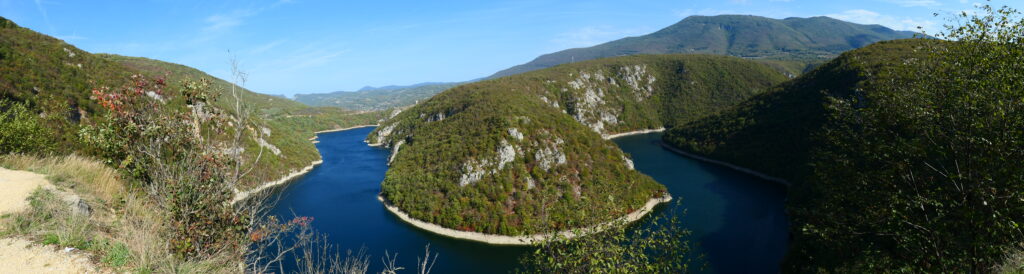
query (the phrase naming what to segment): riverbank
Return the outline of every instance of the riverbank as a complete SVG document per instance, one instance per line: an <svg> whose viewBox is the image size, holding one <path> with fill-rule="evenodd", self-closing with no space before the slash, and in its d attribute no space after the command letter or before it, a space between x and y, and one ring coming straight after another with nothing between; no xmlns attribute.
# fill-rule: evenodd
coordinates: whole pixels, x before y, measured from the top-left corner
<svg viewBox="0 0 1024 274"><path fill-rule="evenodd" d="M318 131L314 132L314 134L326 133L342 131L360 128L370 127L374 127L379 126L376 124L368 124L364 125L360 125L343 128L334 129Z"/></svg>
<svg viewBox="0 0 1024 274"><path fill-rule="evenodd" d="M231 203L233 204L246 199L253 194L266 190L266 189L284 184L307 173L317 166L324 162L321 160L314 160L310 165L306 166L300 170L292 172L277 180L264 183L253 189L242 191L238 190L237 188L233 190L235 194ZM361 128L379 126L374 124L375 125L359 125L350 127L318 131L314 132L314 136L308 139L314 144L318 143L318 134L343 131L348 130Z"/></svg>
<svg viewBox="0 0 1024 274"><path fill-rule="evenodd" d="M666 143L659 141L658 143L662 148L683 156L697 160L727 167L736 171L752 175L761 179L778 183L788 187L792 184L786 180L749 169L732 164L727 162L716 160L690 153L674 147Z"/></svg>
<svg viewBox="0 0 1024 274"><path fill-rule="evenodd" d="M419 220L412 217L400 209L384 200L384 197L378 195L378 199L385 207L389 211L404 221L418 228L443 236L459 239L480 242L495 245L532 245L545 241L556 234L551 233L516 236L489 234L477 232L461 231L443 227L439 225ZM654 207L662 203L666 203L672 201L672 196L666 192L665 196L648 200L646 204L641 208L615 220L593 226L575 231L565 231L557 232L559 235L567 239L587 235L605 230L611 226L620 223L627 224L638 220L653 211Z"/></svg>
<svg viewBox="0 0 1024 274"><path fill-rule="evenodd" d="M635 135L651 133L660 132L666 131L664 127L661 128L653 129L648 129L635 131L619 133L615 134L601 136L606 140L608 140L621 137Z"/></svg>
<svg viewBox="0 0 1024 274"><path fill-rule="evenodd" d="M234 190L235 195L231 202L233 204L246 199L254 193L258 193L272 187L278 186L284 184L305 174L312 170L315 167L323 163L323 160L315 160L309 165L300 170L294 171L290 173L278 180L267 182L255 188L245 191L241 191L236 188Z"/></svg>

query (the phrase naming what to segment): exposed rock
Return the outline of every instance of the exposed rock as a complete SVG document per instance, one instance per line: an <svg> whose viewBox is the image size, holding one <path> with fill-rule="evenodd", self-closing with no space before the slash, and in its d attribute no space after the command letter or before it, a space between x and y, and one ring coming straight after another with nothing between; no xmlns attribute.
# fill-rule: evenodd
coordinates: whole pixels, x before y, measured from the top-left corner
<svg viewBox="0 0 1024 274"><path fill-rule="evenodd" d="M271 144L262 138L257 138L257 143L262 147L267 149L271 151L274 155L279 156L281 155L281 150L272 144Z"/></svg>
<svg viewBox="0 0 1024 274"><path fill-rule="evenodd" d="M476 182L483 178L483 177L487 172L486 166L490 165L490 161L484 160L480 162L470 161L463 164L463 174L460 179L459 183L460 187L464 187L468 185Z"/></svg>
<svg viewBox="0 0 1024 274"><path fill-rule="evenodd" d="M395 117L402 112L402 109L394 109L390 115L389 115L388 119L394 118Z"/></svg>
<svg viewBox="0 0 1024 274"><path fill-rule="evenodd" d="M397 156L400 148L405 142L405 140L399 140L399 141L395 143L392 149L391 155L389 157L388 161L388 165L390 166Z"/></svg>
<svg viewBox="0 0 1024 274"><path fill-rule="evenodd" d="M395 123L384 127L378 131L377 130L376 142L379 143L385 143L387 137L389 137L398 124L399 123Z"/></svg>
<svg viewBox="0 0 1024 274"><path fill-rule="evenodd" d="M542 149L537 150L535 154L535 159L539 162L539 166L546 171L557 165L561 165L566 163L567 161L566 155L561 151L558 145L564 142L559 138L557 138L555 144L549 146Z"/></svg>
<svg viewBox="0 0 1024 274"><path fill-rule="evenodd" d="M622 157L624 161L626 166L631 170L634 170L634 162L630 159L624 155Z"/></svg>
<svg viewBox="0 0 1024 274"><path fill-rule="evenodd" d="M91 207L84 199L78 198L77 201L72 203L72 212L75 214L85 216L89 216L93 213Z"/></svg>
<svg viewBox="0 0 1024 274"><path fill-rule="evenodd" d="M445 119L446 117L444 113L440 113L440 112L436 114L429 117L427 121L430 122L441 121Z"/></svg>
<svg viewBox="0 0 1024 274"><path fill-rule="evenodd" d="M521 141L524 139L524 135L520 132L519 132L517 128L509 128L508 131L509 134L514 138L520 141Z"/></svg>
<svg viewBox="0 0 1024 274"><path fill-rule="evenodd" d="M146 91L145 95L146 94L149 97L162 103L165 103L165 99L159 94L153 91Z"/></svg>
<svg viewBox="0 0 1024 274"><path fill-rule="evenodd" d="M462 187L476 182L482 179L484 175L491 174L495 174L504 169L506 165L514 161L517 155L518 148L510 144L506 141L502 139L501 144L497 150L495 159L489 159L471 160L463 163L463 173L458 184Z"/></svg>
<svg viewBox="0 0 1024 274"><path fill-rule="evenodd" d="M604 76L600 71L593 74L586 72L581 72L580 77L567 83L574 90L582 91L575 100L566 103L569 113L578 121L599 134L606 134L605 126L619 123L618 114L618 110L605 107L605 88L609 84L615 83L612 78Z"/></svg>
<svg viewBox="0 0 1024 274"><path fill-rule="evenodd" d="M505 165L514 161L516 154L516 149L506 141L502 139L501 146L498 151L498 170L504 169Z"/></svg>
<svg viewBox="0 0 1024 274"><path fill-rule="evenodd" d="M650 97L653 93L653 83L657 80L653 75L649 75L647 71L647 65L635 65L633 66L625 66L620 68L619 75L633 91L638 101L642 101L645 99Z"/></svg>

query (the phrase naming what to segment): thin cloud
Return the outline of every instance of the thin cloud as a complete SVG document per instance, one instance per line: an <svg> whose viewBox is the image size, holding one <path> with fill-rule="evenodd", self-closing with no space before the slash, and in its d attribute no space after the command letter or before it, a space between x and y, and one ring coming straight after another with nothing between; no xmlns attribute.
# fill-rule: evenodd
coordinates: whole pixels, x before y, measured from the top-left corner
<svg viewBox="0 0 1024 274"><path fill-rule="evenodd" d="M826 16L846 21L863 24L876 24L885 26L897 30L909 30L916 31L919 26L923 28L927 31L933 30L936 26L935 22L928 20L917 20L910 18L899 18L878 13L873 11L861 9L847 10L840 13L828 14Z"/></svg>
<svg viewBox="0 0 1024 274"><path fill-rule="evenodd" d="M34 0L37 9L41 15L50 32L55 32L55 31L49 19L48 14L44 6L44 4L42 0Z"/></svg>
<svg viewBox="0 0 1024 274"><path fill-rule="evenodd" d="M739 12L735 10L727 9L721 9L706 8L698 10L689 9L681 10L676 10L672 13L677 17L681 19L691 16L695 15L710 16L726 14L743 14L743 12Z"/></svg>
<svg viewBox="0 0 1024 274"><path fill-rule="evenodd" d="M257 15L268 10L276 8L282 5L293 3L295 0L280 0L269 5L257 8L238 9L227 13L222 13L211 15L204 19L205 26L201 30L205 32L222 32L227 31L235 27L242 25L246 19Z"/></svg>
<svg viewBox="0 0 1024 274"><path fill-rule="evenodd" d="M888 2L899 5L903 7L928 7L941 5L942 4L934 0L885 0Z"/></svg>
<svg viewBox="0 0 1024 274"><path fill-rule="evenodd" d="M76 34L73 34L69 35L56 35L55 37L66 42L70 42L84 40L89 39L86 37L80 36Z"/></svg>
<svg viewBox="0 0 1024 274"><path fill-rule="evenodd" d="M614 40L630 36L641 35L652 32L648 29L644 28L622 29L617 29L608 27L592 26L589 26L561 34L551 41L559 48L570 48L587 47Z"/></svg>
<svg viewBox="0 0 1024 274"><path fill-rule="evenodd" d="M275 40L277 41L270 42L256 47L249 50L250 55L251 54L260 54L268 51L277 47L286 42L285 40Z"/></svg>
<svg viewBox="0 0 1024 274"><path fill-rule="evenodd" d="M217 14L209 16L205 20L206 26L201 29L205 32L220 32L229 30L242 24L244 19L256 15L254 11L246 9L241 10L236 10L232 12L224 14Z"/></svg>

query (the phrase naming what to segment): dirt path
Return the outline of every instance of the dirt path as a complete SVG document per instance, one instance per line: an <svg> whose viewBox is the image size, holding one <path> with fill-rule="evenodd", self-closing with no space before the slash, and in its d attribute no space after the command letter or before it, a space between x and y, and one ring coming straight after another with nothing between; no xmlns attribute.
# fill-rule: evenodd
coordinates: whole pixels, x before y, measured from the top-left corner
<svg viewBox="0 0 1024 274"><path fill-rule="evenodd" d="M52 185L46 180L44 175L25 171L11 170L0 167L0 189L4 189L0 193L0 214L6 214L20 211L28 207L28 202L26 199L37 188Z"/></svg>
<svg viewBox="0 0 1024 274"><path fill-rule="evenodd" d="M66 252L54 246L43 246L21 238L0 238L0 273L99 273L87 257L79 251ZM40 187L49 188L53 187L44 175L25 171L10 170L0 167L0 215L12 213L26 209L28 205L27 199L34 190Z"/></svg>
<svg viewBox="0 0 1024 274"><path fill-rule="evenodd" d="M0 240L0 272L7 273L102 273L94 269L89 259L78 252L65 252L61 250L57 250L55 246L41 246L25 239L15 238L4 238Z"/></svg>

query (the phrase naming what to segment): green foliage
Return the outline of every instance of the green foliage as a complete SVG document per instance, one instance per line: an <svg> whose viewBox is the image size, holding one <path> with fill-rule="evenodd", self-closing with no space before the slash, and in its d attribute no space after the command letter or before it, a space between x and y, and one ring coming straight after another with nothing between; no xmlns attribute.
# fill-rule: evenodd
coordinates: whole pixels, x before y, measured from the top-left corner
<svg viewBox="0 0 1024 274"><path fill-rule="evenodd" d="M204 258L226 250L236 250L243 247L248 222L246 217L231 207L229 202L233 197L232 184L237 182L238 175L231 172L231 167L240 158L231 156L233 149L220 149L232 132L252 127L248 124L232 127L227 126L228 121L242 123L247 121L230 119L228 115L208 106L217 99L218 94L206 80L182 83L177 91L163 89L167 86L162 79L151 80L141 75L132 75L131 84L114 89L102 88L93 91L95 100L107 110L105 118L95 126L84 126L82 139L111 163L116 163L129 175L137 180L168 214L170 226L169 246L176 254L185 258ZM174 102L183 102L189 109L182 108Z"/></svg>
<svg viewBox="0 0 1024 274"><path fill-rule="evenodd" d="M978 15L963 14L947 32L936 36L949 41L923 39L881 43L847 53L814 71L717 116L694 122L669 132L665 139L680 148L785 178L794 182L788 203L794 242L785 266L790 271L888 272L986 272L1004 261L1006 252L1024 242L1020 225L1024 220L1024 171L1019 164L1024 158L1024 69L1020 61L1024 54L1024 22L1018 12L1005 7L996 11L984 5Z"/></svg>
<svg viewBox="0 0 1024 274"><path fill-rule="evenodd" d="M41 124L37 115L28 109L24 103L11 102L4 99L0 99L0 154L17 153L44 153L50 150L50 147L54 145L48 132Z"/></svg>
<svg viewBox="0 0 1024 274"><path fill-rule="evenodd" d="M351 110L366 111L382 110L413 105L418 101L425 100L443 91L458 85L462 83L425 83L409 86L393 86L377 88L365 88L358 91L341 91L318 94L297 94L294 100L312 106L333 106Z"/></svg>
<svg viewBox="0 0 1024 274"><path fill-rule="evenodd" d="M600 233L570 240L555 236L548 239L533 252L520 257L521 268L516 272L529 273L687 273L693 261L689 257L691 250L687 237L691 233L685 229L676 215L660 215L642 228L632 229L628 226L620 224Z"/></svg>
<svg viewBox="0 0 1024 274"><path fill-rule="evenodd" d="M638 208L651 198L661 196L665 188L626 165L626 155L613 143L603 139L602 135L681 124L711 114L752 96L786 78L768 66L732 57L697 55L669 55L665 56L634 56L596 60L455 87L411 108L384 122L368 138L368 142L393 147L397 154L382 184L382 196L415 218L455 229L507 235L519 235L581 227L607 221Z"/></svg>
<svg viewBox="0 0 1024 274"><path fill-rule="evenodd" d="M827 144L816 158L818 186L812 189L820 201L813 208L819 218L808 221L802 238L811 246L823 241L845 249L836 255L858 256L844 265L856 269L906 269L917 271L983 272L1001 261L1006 250L1024 241L1024 230L1019 226L1024 220L1024 170L1019 164L1024 158L1024 88L1020 85L1024 80L1024 22L1017 11L1007 8L993 10L985 5L978 16L964 14L962 24L939 36L955 43L930 43L919 49L927 55L881 71L864 86L865 93L830 101L831 120L825 131L847 133L823 135ZM841 208L841 215L825 213Z"/></svg>
<svg viewBox="0 0 1024 274"><path fill-rule="evenodd" d="M676 147L748 168L756 171L796 182L805 181L811 172L810 159L811 149L822 143L814 138L817 130L821 129L827 120L826 98L851 95L862 86L862 82L882 67L895 65L899 60L919 55L913 51L925 41L918 40L897 40L899 41L880 42L864 48L844 53L839 57L796 79L781 84L762 94L757 95L719 114L671 129L664 136L664 141Z"/></svg>
<svg viewBox="0 0 1024 274"><path fill-rule="evenodd" d="M104 251L106 254L101 260L103 263L115 268L119 268L128 264L131 257L130 251L125 244L119 242L111 244L107 241L104 245Z"/></svg>
<svg viewBox="0 0 1024 274"><path fill-rule="evenodd" d="M756 59L770 64L791 75L799 75L810 64L814 64L843 52L879 41L914 37L913 32L896 31L877 25L861 25L824 17L775 19L746 15L720 15L716 16L690 16L675 24L653 33L641 36L625 38L592 47L571 49L543 55L530 62L495 73L491 78L511 75L573 62L624 55L682 53L721 54Z"/></svg>
<svg viewBox="0 0 1024 274"><path fill-rule="evenodd" d="M69 153L80 151L95 153L98 142L108 140L106 151L126 145L110 138L119 129L99 127L105 109L90 98L92 89L99 87L117 87L130 82L130 75L141 74L151 79L166 78L169 90L178 90L183 80L209 78L212 89L221 99L213 102L214 106L235 116L234 99L229 93L231 84L189 67L148 59L85 52L60 40L20 27L6 19L0 18L0 100L7 100L8 104L25 106L25 117L34 116L40 128L39 133L25 136L49 136L45 146L25 147L22 152L45 153L49 147L57 153ZM253 119L272 133L263 136L263 140L281 150L281 154L265 153L255 170L239 187L245 188L278 178L308 165L319 157L314 145L309 142L315 131L374 123L383 117L383 112L358 113L334 108L310 108L300 103L282 98L259 94L238 87L241 91L241 100L254 112ZM243 140L246 158L255 159L261 147L255 137ZM172 102L178 110L185 107L184 101ZM0 135L19 133L5 128ZM93 154L105 158L117 157L117 155ZM82 136L95 137L83 142ZM5 120L0 127L10 126ZM6 111L7 107L0 107L0 111ZM93 126L82 129L83 124ZM17 142L38 140L34 138ZM0 152L9 152L4 147Z"/></svg>
<svg viewBox="0 0 1024 274"><path fill-rule="evenodd" d="M237 115L235 107L236 102L230 91L234 88L250 114L250 119L265 128L269 134L255 134L280 150L280 154L270 153L265 146L256 170L241 182L240 188L245 188L277 179L293 171L308 165L319 158L319 154L309 140L315 131L369 124L374 124L386 114L382 111L370 112L353 112L331 107L309 107L300 103L283 98L256 93L221 79L215 78L199 70L182 65L144 58L104 54L97 54L100 58L118 63L131 70L139 72L149 78L165 78L170 90L181 90L185 88L182 84L197 79L209 79L208 88L210 94L203 95L218 98L210 101L212 106L230 115ZM262 149L255 137L243 140L245 158L255 159Z"/></svg>

